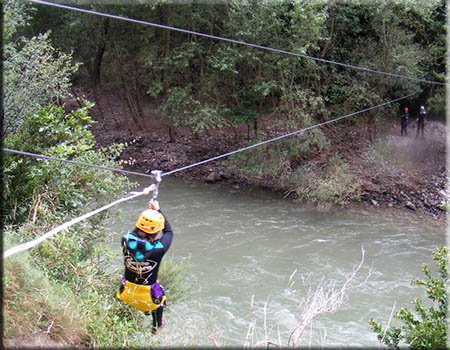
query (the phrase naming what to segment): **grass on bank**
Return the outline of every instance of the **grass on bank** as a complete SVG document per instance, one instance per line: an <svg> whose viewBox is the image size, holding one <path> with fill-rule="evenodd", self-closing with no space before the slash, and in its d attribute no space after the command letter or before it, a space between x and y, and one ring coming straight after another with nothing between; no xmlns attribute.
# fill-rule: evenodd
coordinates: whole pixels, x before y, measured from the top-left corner
<svg viewBox="0 0 450 350"><path fill-rule="evenodd" d="M135 331L144 329L150 325L150 320L141 313L116 299L115 295L119 285L119 278L122 272L110 268L112 261L118 257L101 245L91 248L88 255L80 254L71 255L71 260L66 260L58 254L71 252L78 244L77 235L85 236L82 231L62 234L51 241L47 241L29 251L10 256L4 260L3 296L4 308L4 345L9 348L70 346L83 347L137 347L158 345L156 339L153 344L148 339L132 336ZM182 295L185 287L183 279L188 267L187 263L179 264L173 260L166 258L160 273L172 302ZM18 243L17 237L18 233L8 229L4 234L5 248Z"/></svg>

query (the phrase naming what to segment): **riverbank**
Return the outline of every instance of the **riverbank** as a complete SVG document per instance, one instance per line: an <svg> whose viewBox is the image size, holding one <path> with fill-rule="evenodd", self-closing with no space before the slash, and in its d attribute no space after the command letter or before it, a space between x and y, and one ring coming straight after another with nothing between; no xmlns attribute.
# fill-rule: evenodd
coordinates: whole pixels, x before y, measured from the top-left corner
<svg viewBox="0 0 450 350"><path fill-rule="evenodd" d="M342 161L352 185L356 186L354 191L342 194L339 203L345 205L356 205L363 204L370 207L385 208L399 208L445 220L445 212L441 206L446 197L446 126L441 121L427 121L424 138L416 138L414 124L410 124L408 136L400 137L397 120L385 120L377 124L372 142L368 140L369 136L367 123L361 118L357 118L347 125L332 125L321 129L330 143L327 149L309 154L306 158L292 159L286 172L302 172L304 168L312 172L308 175L313 179L325 168L330 167L330 159L337 154ZM166 172L235 150L248 145L248 130L246 126L210 131L199 137L193 136L189 129L179 127L174 142L170 142L168 127L158 114L156 105L148 104L144 110L145 116L143 128L136 128L131 121L124 118L111 118L100 121L92 128L100 146L123 142L126 146L119 159L125 169L148 173L155 168ZM280 181L278 176L255 176L243 170L239 162L226 158L183 171L173 175L188 179L213 183L221 182L235 188L255 187L276 192L286 199L304 202L326 208L337 202L317 196L308 198L301 194L309 190L299 191L297 184L290 181ZM270 118L260 118L259 138L264 140L283 134L283 130L275 128ZM113 96L104 96L102 104L110 106L111 110L120 111L119 105ZM333 186L341 180L337 179L328 179L327 187ZM94 118L98 113L94 110Z"/></svg>

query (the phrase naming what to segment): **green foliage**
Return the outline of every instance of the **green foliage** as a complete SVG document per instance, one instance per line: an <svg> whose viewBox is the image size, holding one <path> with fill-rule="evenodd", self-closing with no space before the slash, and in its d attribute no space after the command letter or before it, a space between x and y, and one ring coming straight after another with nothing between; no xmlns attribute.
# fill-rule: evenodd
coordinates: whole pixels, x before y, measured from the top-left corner
<svg viewBox="0 0 450 350"><path fill-rule="evenodd" d="M60 233L56 239L44 242L33 251L11 256L5 261L4 296L5 324L5 338L7 344L13 344L19 337L25 337L29 334L47 335L63 346L81 345L95 347L142 347L150 345L148 338L134 336L139 333L145 323L151 324L149 318L117 299L115 295L119 288L120 282L118 271L110 268L114 260L121 259L121 254L112 253L101 243L106 231L93 229L88 225L79 225L65 233ZM186 295L189 286L186 281L188 262L178 263L167 257L161 268L160 279L165 287L170 303L176 302ZM6 234L6 246L17 244L18 237L30 236L27 231L37 229L32 225L26 225L16 232L8 230ZM36 340L36 336L32 339L27 339L29 344ZM150 339L150 343L156 343Z"/></svg>
<svg viewBox="0 0 450 350"><path fill-rule="evenodd" d="M285 90L281 98L280 109L279 107L280 112L288 116L291 129L301 129L299 128L310 126L316 123L317 117L323 117L328 115L329 113L325 105L325 100L322 96L317 96L310 90L305 90L297 86L295 86L290 89Z"/></svg>
<svg viewBox="0 0 450 350"><path fill-rule="evenodd" d="M395 314L395 318L400 324L400 326L389 326L386 330L372 318L369 322L373 331L376 333L379 340L390 348L399 348L401 341L407 344L413 349L448 349L447 342L447 312L448 298L447 294L449 253L448 248L444 246L440 246L433 253L433 259L436 265L438 276L433 276L430 267L425 263L422 270L427 278L423 280L413 280L410 284L424 287L428 299L428 303L417 297L413 302L414 310L403 308Z"/></svg>
<svg viewBox="0 0 450 350"><path fill-rule="evenodd" d="M67 52L74 49L74 56L83 61L90 76L99 69L103 75L102 88L112 91L123 90L123 97L139 106L145 93L153 98L165 98L160 110L171 125L171 132L175 125L189 126L196 135L212 127L226 127L224 120L231 110L231 123L252 123L257 133L258 118L275 110L288 114L293 125L302 125L302 113L325 118L343 115L379 102L405 95L416 89L423 89L423 96L433 96L437 90L405 79L396 79L301 58L213 40L184 33L162 30L152 27L103 19L100 23L91 16L81 16L39 6L37 15L30 21L35 31L53 30L53 41ZM393 73L441 80L445 77L446 21L445 14L446 4L443 0L422 1L298 1L276 2L251 0L220 3L158 1L150 3L141 0L129 6L101 3L83 4L87 8L150 21L326 59ZM430 100L430 104L442 108L442 93L438 101ZM378 117L366 118L373 127ZM88 35L92 40L84 40Z"/></svg>
<svg viewBox="0 0 450 350"><path fill-rule="evenodd" d="M292 184L294 174L299 162L305 157L309 156L313 153L327 149L330 143L320 129L314 129L307 133L290 137L279 141L275 143L259 146L250 150L234 155L230 158L231 162L238 168L243 175L260 181L264 184L272 186L275 188L284 190ZM255 139L250 144L258 143L262 140Z"/></svg>
<svg viewBox="0 0 450 350"><path fill-rule="evenodd" d="M435 89L435 91L434 95L427 100L428 112L437 116L441 116L446 115L446 89L442 87L443 88L439 88Z"/></svg>
<svg viewBox="0 0 450 350"><path fill-rule="evenodd" d="M333 203L341 205L348 203L351 200L357 200L360 198L361 186L356 179L347 163L338 155L334 155L325 164L307 165L299 167L292 176L291 180L291 184L295 189L296 194L298 195L299 199L319 203Z"/></svg>
<svg viewBox="0 0 450 350"><path fill-rule="evenodd" d="M20 38L15 43L7 44L4 48L4 112L4 129L7 134L16 132L25 119L39 108L66 96L68 88L71 84L70 77L77 70L79 65L71 62L71 55L57 51L50 43L49 32L35 36L30 39Z"/></svg>
<svg viewBox="0 0 450 350"><path fill-rule="evenodd" d="M189 43L184 43L175 48L172 53L168 58L166 63L172 70L177 69L182 71L190 67L194 58L198 55L197 51L201 49L201 47L198 43L194 42L187 42Z"/></svg>
<svg viewBox="0 0 450 350"><path fill-rule="evenodd" d="M45 161L5 153L4 160L4 207L7 221L19 223L31 217L35 220L45 220L46 214L53 213L62 209L76 213L81 211L91 198L96 198L97 204L110 199L112 193L119 193L131 185L125 177L117 176L110 172L83 166L78 166L52 161ZM66 159L99 165L114 166L114 162L106 156L112 152L119 152L121 146L112 146L108 149L96 150L94 136L88 127L94 122L88 114L89 103L86 107L66 114L64 108L57 106L49 106L41 109L24 121L15 133L9 135L5 142L5 147Z"/></svg>
<svg viewBox="0 0 450 350"><path fill-rule="evenodd" d="M31 8L29 3L19 0L3 0L3 12L4 16L3 19L4 23L3 28L3 37L4 43L9 42L21 27L27 26L29 21L31 18L31 13L34 10Z"/></svg>
<svg viewBox="0 0 450 350"><path fill-rule="evenodd" d="M91 228L87 225L78 225L76 229L72 229L65 233L59 235L57 239L45 242L37 247L37 251L33 253L34 261L42 268L53 283L63 284L70 288L76 298L80 307L80 313L85 321L85 326L90 338L90 346L131 346L127 334L134 331L143 320L143 316L139 313L134 312L130 307L115 299L115 294L119 288L120 282L117 272L111 271L110 265L113 260L119 257L111 252L101 242L106 233L103 228L99 230Z"/></svg>
<svg viewBox="0 0 450 350"><path fill-rule="evenodd" d="M3 292L4 344L11 347L23 347L32 343L38 344L40 339L48 337L52 339L54 343L62 345L88 345L90 338L87 331L85 320L81 313L78 298L72 293L71 289L61 283L52 283L41 269L35 263L26 252L6 258L3 264ZM8 227L4 233L3 238L6 246L17 244L17 236Z"/></svg>
<svg viewBox="0 0 450 350"><path fill-rule="evenodd" d="M450 210L450 204L447 200L447 202L442 202L439 207L440 207L440 209L446 212L449 212Z"/></svg>
<svg viewBox="0 0 450 350"><path fill-rule="evenodd" d="M110 212L102 212L58 235L57 239L45 241L30 251L10 257L5 261L6 275L4 279L5 343L15 348L26 345L63 346L110 346L115 347L148 346L157 343L128 336L142 327L143 316L115 298L115 293L119 287L119 278L111 268L117 256L109 252L101 240L107 233L104 222ZM55 106L50 102L60 102L70 84L70 77L79 66L71 63L71 55L61 53L50 44L50 32L29 39L21 38L7 44L4 49L5 85L4 97L5 109L5 147L93 164L115 167L114 161L123 149L122 144L98 149L89 126L94 122L87 111L92 105L86 102L85 108L66 113L63 106ZM41 160L6 153L4 157L4 219L9 224L6 243L8 247L41 235L57 223L62 223L93 206L98 207L105 201L109 202L131 186L126 178L104 170L53 161ZM7 1L7 22L13 26L5 32L7 40L15 35L17 26L25 24L28 19L20 2ZM175 265L167 272L168 289L180 294L184 285L181 280L184 269ZM91 42L82 37L84 44ZM62 22L74 25L72 21Z"/></svg>
<svg viewBox="0 0 450 350"><path fill-rule="evenodd" d="M223 116L225 112L221 107L212 107L206 104L203 104L192 96L188 88L173 88L170 92L165 102L161 105L160 110L165 118L167 120L176 127L181 126L187 126L191 128L194 134L198 134L212 128L221 127L225 125L226 121Z"/></svg>
<svg viewBox="0 0 450 350"><path fill-rule="evenodd" d="M164 287L169 299L170 303L176 302L184 300L189 297L188 292L193 287L189 283L188 273L190 268L190 264L188 260L186 261L178 261L172 258L165 257L163 262L161 266L158 278L160 282Z"/></svg>
<svg viewBox="0 0 450 350"><path fill-rule="evenodd" d="M233 117L232 120L232 124L235 125L244 124L244 123L249 125L250 123L256 119L258 115L256 111L250 107L247 107L241 104L240 104L231 108L230 112Z"/></svg>

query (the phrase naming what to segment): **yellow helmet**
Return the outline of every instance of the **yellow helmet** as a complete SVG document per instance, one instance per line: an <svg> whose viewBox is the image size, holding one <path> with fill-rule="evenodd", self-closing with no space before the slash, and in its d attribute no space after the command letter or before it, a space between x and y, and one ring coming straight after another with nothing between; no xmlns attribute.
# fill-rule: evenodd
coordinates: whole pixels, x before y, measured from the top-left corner
<svg viewBox="0 0 450 350"><path fill-rule="evenodd" d="M165 225L165 220L163 215L159 212L155 210L151 209L147 209L142 212L139 217L136 223L136 227L146 233L150 234L154 234L164 229Z"/></svg>

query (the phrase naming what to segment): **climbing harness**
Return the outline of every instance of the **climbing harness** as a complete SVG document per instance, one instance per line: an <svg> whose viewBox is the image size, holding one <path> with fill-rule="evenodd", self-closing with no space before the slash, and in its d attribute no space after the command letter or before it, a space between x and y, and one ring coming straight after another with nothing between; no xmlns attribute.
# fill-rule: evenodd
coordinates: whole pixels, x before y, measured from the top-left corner
<svg viewBox="0 0 450 350"><path fill-rule="evenodd" d="M118 299L119 299L141 311L146 312L150 312L156 309L165 304L166 300L166 296L163 289L161 285L157 282L152 285L142 285L133 283L127 280L122 280L122 287L116 295Z"/></svg>

